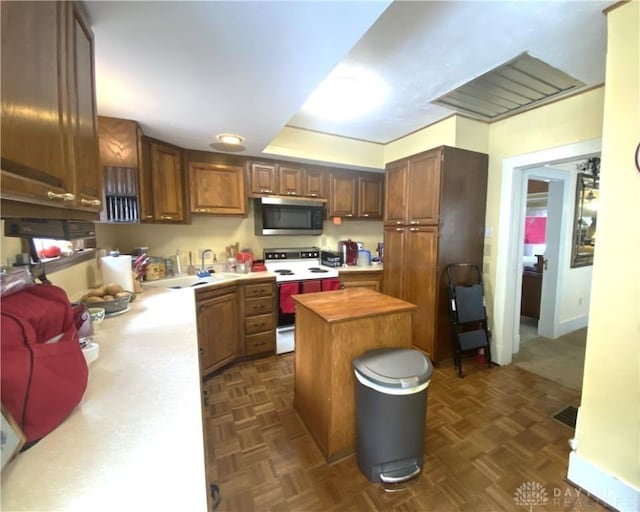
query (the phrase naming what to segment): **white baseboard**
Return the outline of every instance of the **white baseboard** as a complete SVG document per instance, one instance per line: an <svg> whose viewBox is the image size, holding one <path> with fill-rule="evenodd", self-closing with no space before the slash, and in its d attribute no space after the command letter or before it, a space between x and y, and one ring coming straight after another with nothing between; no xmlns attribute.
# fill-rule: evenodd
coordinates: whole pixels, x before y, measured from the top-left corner
<svg viewBox="0 0 640 512"><path fill-rule="evenodd" d="M583 328L588 326L588 315L578 317L562 322L557 325L557 330L554 334L559 337Z"/></svg>
<svg viewBox="0 0 640 512"><path fill-rule="evenodd" d="M569 465L567 478L570 482L615 510L622 512L636 512L640 510L640 490L608 473L583 458L576 452L571 452L569 458Z"/></svg>

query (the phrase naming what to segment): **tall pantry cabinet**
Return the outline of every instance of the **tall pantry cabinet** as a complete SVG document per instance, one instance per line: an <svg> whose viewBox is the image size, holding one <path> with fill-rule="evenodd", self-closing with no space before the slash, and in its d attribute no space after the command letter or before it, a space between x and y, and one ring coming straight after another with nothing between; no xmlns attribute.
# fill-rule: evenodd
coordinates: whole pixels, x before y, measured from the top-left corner
<svg viewBox="0 0 640 512"><path fill-rule="evenodd" d="M488 165L488 155L447 146L443 146L386 164L385 173L384 246L383 292L419 306L413 315L413 345L427 353L435 363L453 355L448 304L446 266L453 263L469 262L477 264L482 270Z"/></svg>

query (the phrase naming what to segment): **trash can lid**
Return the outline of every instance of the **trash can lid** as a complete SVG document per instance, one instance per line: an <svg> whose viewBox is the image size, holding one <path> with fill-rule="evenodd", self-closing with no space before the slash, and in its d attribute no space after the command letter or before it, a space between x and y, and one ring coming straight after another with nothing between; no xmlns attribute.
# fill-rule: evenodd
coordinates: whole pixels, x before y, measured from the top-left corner
<svg viewBox="0 0 640 512"><path fill-rule="evenodd" d="M430 360L420 351L412 349L385 348L369 351L351 361L355 371L373 383L388 388L405 388L418 386L428 381L433 373L433 366Z"/></svg>

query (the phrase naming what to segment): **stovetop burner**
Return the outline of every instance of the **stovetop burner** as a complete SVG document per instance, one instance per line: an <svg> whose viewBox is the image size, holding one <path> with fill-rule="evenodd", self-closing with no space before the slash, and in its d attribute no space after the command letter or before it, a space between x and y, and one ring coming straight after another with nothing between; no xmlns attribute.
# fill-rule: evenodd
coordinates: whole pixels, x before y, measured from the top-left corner
<svg viewBox="0 0 640 512"><path fill-rule="evenodd" d="M279 270L274 270L274 272L280 275L294 275L294 272L288 269L277 269Z"/></svg>
<svg viewBox="0 0 640 512"><path fill-rule="evenodd" d="M308 270L309 272L314 273L328 273L328 270L320 268L321 267L309 267Z"/></svg>

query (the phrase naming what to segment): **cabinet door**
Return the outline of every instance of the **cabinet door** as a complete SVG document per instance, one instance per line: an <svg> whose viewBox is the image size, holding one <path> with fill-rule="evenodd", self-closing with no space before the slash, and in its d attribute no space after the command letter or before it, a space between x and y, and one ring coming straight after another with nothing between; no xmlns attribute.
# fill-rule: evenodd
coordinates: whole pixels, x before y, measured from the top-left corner
<svg viewBox="0 0 640 512"><path fill-rule="evenodd" d="M72 173L66 157L65 119L66 101L66 46L59 41L64 41L65 15L64 5L59 2L2 2L0 6L2 38L1 55L1 93L2 101L1 134L2 170L1 194L3 198L63 206L73 200L70 196L50 199L49 192L60 194L72 193Z"/></svg>
<svg viewBox="0 0 640 512"><path fill-rule="evenodd" d="M152 161L151 154L151 143L143 137L140 129L137 130L138 142L138 151L139 159L138 164L139 198L140 220L144 222L150 222L154 221L154 211L153 188L151 165Z"/></svg>
<svg viewBox="0 0 640 512"><path fill-rule="evenodd" d="M99 116L98 121L99 143L99 157L100 165L104 167L115 167L138 168L138 129L136 121Z"/></svg>
<svg viewBox="0 0 640 512"><path fill-rule="evenodd" d="M283 195L300 196L305 195L304 184L304 169L278 165L278 194Z"/></svg>
<svg viewBox="0 0 640 512"><path fill-rule="evenodd" d="M384 174L379 174L369 173L358 177L359 192L358 205L358 217L364 218L379 219L383 216L382 208L383 200L383 186Z"/></svg>
<svg viewBox="0 0 640 512"><path fill-rule="evenodd" d="M327 176L324 170L307 169L305 175L305 191L306 196L317 198L326 198L327 196L326 190Z"/></svg>
<svg viewBox="0 0 640 512"><path fill-rule="evenodd" d="M330 180L329 216L348 217L353 217L357 215L357 175L350 173L331 173Z"/></svg>
<svg viewBox="0 0 640 512"><path fill-rule="evenodd" d="M406 198L407 190L408 160L406 159L388 165L385 171L384 206L384 223L391 225L401 225L407 223L407 202Z"/></svg>
<svg viewBox="0 0 640 512"><path fill-rule="evenodd" d="M268 164L256 162L250 162L249 166L250 186L250 192L254 195L275 194L277 189L276 184L277 175L276 172L276 166L273 164Z"/></svg>
<svg viewBox="0 0 640 512"><path fill-rule="evenodd" d="M95 84L93 36L79 4L74 3L70 6L69 27L69 44L70 52L68 60L69 78L69 97L71 145L74 162L74 177L76 201L77 206L95 211L102 210L102 175L99 164L97 113L95 97Z"/></svg>
<svg viewBox="0 0 640 512"><path fill-rule="evenodd" d="M175 148L158 144L151 143L151 169L153 188L154 220L159 221L180 222L184 220L182 176L180 151Z"/></svg>
<svg viewBox="0 0 640 512"><path fill-rule="evenodd" d="M234 215L245 215L246 209L243 167L222 164L192 163L189 166L190 212Z"/></svg>
<svg viewBox="0 0 640 512"><path fill-rule="evenodd" d="M386 226L384 230L384 252L383 275L383 293L405 300L405 280L404 276L405 266L405 240L409 228L403 227Z"/></svg>
<svg viewBox="0 0 640 512"><path fill-rule="evenodd" d="M413 316L413 344L427 352L432 358L436 357L435 350L435 333L438 320L436 312L437 284L438 271L437 266L438 232L436 227L422 227L407 227L404 257L404 300L419 306ZM385 257L387 248L385 244ZM445 344L449 340L444 340Z"/></svg>
<svg viewBox="0 0 640 512"><path fill-rule="evenodd" d="M343 288L357 287L370 289L379 292L381 291L380 281L382 277L382 272L374 272L361 271L357 272L339 272L339 278Z"/></svg>
<svg viewBox="0 0 640 512"><path fill-rule="evenodd" d="M238 355L238 315L237 294L235 291L211 298L198 303L197 317L198 340L200 352L202 373L206 374L232 361Z"/></svg>
<svg viewBox="0 0 640 512"><path fill-rule="evenodd" d="M409 159L407 196L406 201L408 209L407 218L408 223L413 225L432 224L437 224L439 220L441 165L441 151L438 149Z"/></svg>

